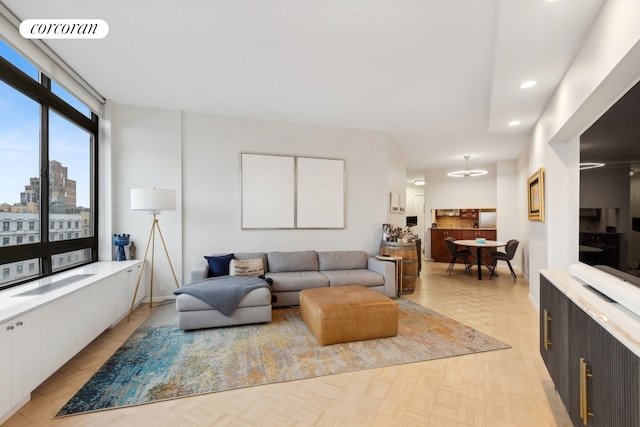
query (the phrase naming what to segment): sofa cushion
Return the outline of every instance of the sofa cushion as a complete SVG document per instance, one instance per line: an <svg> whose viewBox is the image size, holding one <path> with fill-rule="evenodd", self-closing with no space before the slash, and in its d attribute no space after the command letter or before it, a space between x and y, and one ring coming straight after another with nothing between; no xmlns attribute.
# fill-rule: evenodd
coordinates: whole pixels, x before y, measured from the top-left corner
<svg viewBox="0 0 640 427"><path fill-rule="evenodd" d="M280 292L286 292L297 291L308 288L323 287L329 286L329 279L324 275L315 271L301 271L297 272L285 272L275 273L271 272L266 275L267 277L272 279L271 290L273 293Z"/></svg>
<svg viewBox="0 0 640 427"><path fill-rule="evenodd" d="M365 251L322 251L318 253L319 271L332 270L366 269L368 256Z"/></svg>
<svg viewBox="0 0 640 427"><path fill-rule="evenodd" d="M263 267L265 272L269 271L268 264L267 254L263 252L246 252L248 253L240 252L235 252L234 258L238 260L247 260L259 258L263 259Z"/></svg>
<svg viewBox="0 0 640 427"><path fill-rule="evenodd" d="M328 270L320 272L328 278L330 286L359 285L368 286L366 287L384 285L384 276L380 274L364 269L351 269L347 270Z"/></svg>
<svg viewBox="0 0 640 427"><path fill-rule="evenodd" d="M319 269L317 251L295 251L293 252L272 252L268 253L268 257L269 271L274 273L285 272L316 271Z"/></svg>
<svg viewBox="0 0 640 427"><path fill-rule="evenodd" d="M234 258L234 254L226 254L228 255L214 256L204 256L208 263L209 267L208 277L215 277L220 276L229 275L229 267L230 261Z"/></svg>
<svg viewBox="0 0 640 427"><path fill-rule="evenodd" d="M229 268L229 275L234 276L252 276L256 277L264 274L264 270L262 258L254 258L256 259L245 260L241 260L235 259L231 260Z"/></svg>

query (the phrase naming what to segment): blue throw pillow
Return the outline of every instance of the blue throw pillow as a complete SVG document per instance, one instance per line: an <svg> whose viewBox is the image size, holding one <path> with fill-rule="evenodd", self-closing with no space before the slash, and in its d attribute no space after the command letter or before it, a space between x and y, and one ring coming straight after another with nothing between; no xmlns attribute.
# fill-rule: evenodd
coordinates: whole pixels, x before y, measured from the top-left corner
<svg viewBox="0 0 640 427"><path fill-rule="evenodd" d="M229 255L217 256L203 256L207 261L209 266L209 270L208 277L215 277L220 276L229 275L229 269L230 261L234 258L234 254L227 254Z"/></svg>

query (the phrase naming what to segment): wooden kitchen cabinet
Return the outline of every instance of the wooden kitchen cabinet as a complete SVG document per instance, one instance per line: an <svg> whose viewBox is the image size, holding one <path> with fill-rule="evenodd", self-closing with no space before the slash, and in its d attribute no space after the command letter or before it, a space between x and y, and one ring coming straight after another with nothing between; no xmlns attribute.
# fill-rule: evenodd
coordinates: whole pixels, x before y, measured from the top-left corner
<svg viewBox="0 0 640 427"><path fill-rule="evenodd" d="M451 257L449 253L445 242L445 238L452 237L458 241L461 237L461 231L453 229L431 229L431 258L437 262L451 262Z"/></svg>
<svg viewBox="0 0 640 427"><path fill-rule="evenodd" d="M497 234L495 229L490 230L484 229L467 229L463 230L460 230L461 236L461 240L474 240L479 237L484 238L487 240L496 240L496 236Z"/></svg>
<svg viewBox="0 0 640 427"><path fill-rule="evenodd" d="M485 229L441 229L431 228L431 258L437 262L451 262L451 257L445 243L445 238L452 237L457 240L474 240L478 237L483 237L488 240L496 240L496 230L494 229L489 230ZM484 255L483 260L490 265L492 261L489 253ZM462 263L462 259L458 259L458 263ZM475 254L475 248L471 248L473 251Z"/></svg>
<svg viewBox="0 0 640 427"><path fill-rule="evenodd" d="M479 209L460 209L460 216L459 214L460 219L478 219L479 217Z"/></svg>

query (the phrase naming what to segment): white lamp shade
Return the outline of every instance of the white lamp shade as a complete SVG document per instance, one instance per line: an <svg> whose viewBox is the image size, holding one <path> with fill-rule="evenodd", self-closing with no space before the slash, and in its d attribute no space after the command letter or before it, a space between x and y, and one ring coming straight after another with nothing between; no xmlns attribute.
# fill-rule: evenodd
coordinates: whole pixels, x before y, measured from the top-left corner
<svg viewBox="0 0 640 427"><path fill-rule="evenodd" d="M175 190L171 190L151 188L141 188L139 189L131 189L131 209L149 211L149 213L158 214L162 211L175 210L176 208L176 194Z"/></svg>

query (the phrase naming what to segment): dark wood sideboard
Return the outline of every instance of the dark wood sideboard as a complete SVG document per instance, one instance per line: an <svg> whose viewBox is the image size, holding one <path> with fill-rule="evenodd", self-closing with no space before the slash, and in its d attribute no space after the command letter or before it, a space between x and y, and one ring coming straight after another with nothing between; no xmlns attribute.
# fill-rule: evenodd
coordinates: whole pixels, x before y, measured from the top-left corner
<svg viewBox="0 0 640 427"><path fill-rule="evenodd" d="M579 306L542 273L540 279L540 353L560 397L565 406L574 426L640 427L640 376L640 357L618 340L587 312L593 310ZM592 290L580 290L585 293ZM610 301L603 304L615 304Z"/></svg>

